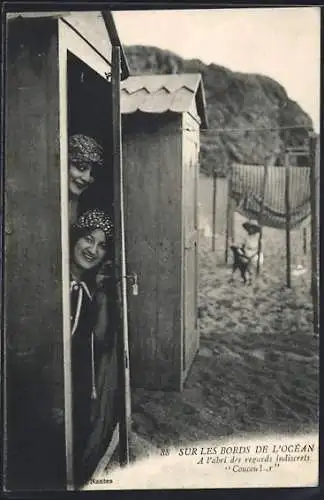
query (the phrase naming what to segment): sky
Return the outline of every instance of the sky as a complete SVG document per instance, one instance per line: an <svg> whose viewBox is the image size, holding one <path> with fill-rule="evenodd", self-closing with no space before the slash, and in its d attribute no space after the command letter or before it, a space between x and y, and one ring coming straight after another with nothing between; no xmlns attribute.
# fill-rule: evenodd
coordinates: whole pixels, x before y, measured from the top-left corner
<svg viewBox="0 0 324 500"><path fill-rule="evenodd" d="M319 132L320 114L320 10L316 7L300 7L296 8L260 8L196 10L130 11L114 12L114 18L122 45L149 45L170 50L184 58L197 58L208 64L215 63L235 71L264 74L276 80L285 87L289 97L297 102L311 116L316 131Z"/></svg>

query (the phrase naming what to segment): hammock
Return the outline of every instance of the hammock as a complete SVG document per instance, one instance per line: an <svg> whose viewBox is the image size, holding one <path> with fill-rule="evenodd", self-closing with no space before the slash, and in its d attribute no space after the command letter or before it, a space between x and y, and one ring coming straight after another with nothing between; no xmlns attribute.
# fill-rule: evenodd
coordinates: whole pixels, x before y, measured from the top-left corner
<svg viewBox="0 0 324 500"><path fill-rule="evenodd" d="M264 172L264 166L244 165L233 164L232 183L232 190L231 197L236 201L236 211L248 218L258 219L259 217L261 204ZM286 224L285 189L286 176L285 167L268 167L268 173L267 184L265 190L264 205L262 219L262 225L280 229L284 229ZM295 228L304 222L311 215L310 196L310 171L309 167L290 167L290 183L289 188L291 229Z"/></svg>

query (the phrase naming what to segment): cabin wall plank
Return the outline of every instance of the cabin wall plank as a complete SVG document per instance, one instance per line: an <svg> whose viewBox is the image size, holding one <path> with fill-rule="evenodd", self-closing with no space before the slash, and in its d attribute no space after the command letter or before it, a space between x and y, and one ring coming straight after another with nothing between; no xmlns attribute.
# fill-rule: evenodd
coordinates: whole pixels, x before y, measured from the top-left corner
<svg viewBox="0 0 324 500"><path fill-rule="evenodd" d="M36 487L48 489L64 487L65 481L64 392L63 387L62 289L61 251L59 123L59 108L57 23L52 20L17 20L9 21L8 29L6 126L5 205L5 319L7 413L7 464L6 488L16 490Z"/></svg>
<svg viewBox="0 0 324 500"><path fill-rule="evenodd" d="M182 342L181 323L181 270L182 266L181 253L182 246L181 223L181 203L182 199L181 178L181 159L182 145L181 114L161 129L161 165L158 169L159 181L159 210L160 216L158 220L158 246L157 251L158 265L157 269L158 275L157 313L158 315L157 334L161 339L156 355L158 362L161 367L159 385L161 387L180 388L181 374L181 346Z"/></svg>
<svg viewBox="0 0 324 500"><path fill-rule="evenodd" d="M136 273L138 277L139 292L138 296L133 296L130 282L128 304L129 308L130 368L133 385L155 388L177 388L180 382L181 342L179 331L181 308L181 195L180 187L181 166L181 134L179 117L173 115L172 119L153 115L142 121L138 116L124 117L123 154L125 181L126 249L129 275Z"/></svg>
<svg viewBox="0 0 324 500"><path fill-rule="evenodd" d="M188 113L183 113L182 157L183 187L183 214L182 218L183 230L183 251L182 255L183 275L183 374L183 381L184 381L191 366L199 345L199 330L197 318L198 270L198 224L197 215L198 193L199 151L199 123Z"/></svg>

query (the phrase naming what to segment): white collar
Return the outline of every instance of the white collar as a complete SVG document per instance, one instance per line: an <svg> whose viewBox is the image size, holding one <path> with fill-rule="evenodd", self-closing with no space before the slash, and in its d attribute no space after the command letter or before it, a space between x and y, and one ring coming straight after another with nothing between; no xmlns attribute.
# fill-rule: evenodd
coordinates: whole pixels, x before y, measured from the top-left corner
<svg viewBox="0 0 324 500"><path fill-rule="evenodd" d="M72 279L70 283L70 293L74 287L80 288L81 287L84 289L90 300L92 300L92 295L87 285L84 281L79 280L75 279L72 275Z"/></svg>

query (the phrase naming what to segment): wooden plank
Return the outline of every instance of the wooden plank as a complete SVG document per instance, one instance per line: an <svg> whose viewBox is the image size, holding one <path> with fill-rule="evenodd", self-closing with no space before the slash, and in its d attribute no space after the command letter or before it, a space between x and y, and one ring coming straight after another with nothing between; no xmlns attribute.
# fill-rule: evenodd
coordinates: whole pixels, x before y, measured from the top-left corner
<svg viewBox="0 0 324 500"><path fill-rule="evenodd" d="M217 174L215 170L213 173L213 197L212 218L212 251L215 252L216 234L216 202L217 182Z"/></svg>
<svg viewBox="0 0 324 500"><path fill-rule="evenodd" d="M77 57L95 71L105 78L107 74L111 69L107 62L101 55L94 51L92 46L87 43L87 41L81 38L64 19L58 19L59 26L61 43L68 47L70 52Z"/></svg>
<svg viewBox="0 0 324 500"><path fill-rule="evenodd" d="M318 253L319 239L319 187L320 183L319 172L320 165L319 150L319 140L315 134L310 134L310 149L309 153L310 161L310 179L311 201L311 291L313 303L313 316L314 332L319 333L319 257Z"/></svg>
<svg viewBox="0 0 324 500"><path fill-rule="evenodd" d="M234 220L233 213L233 205L231 197L232 195L232 168L230 168L229 176L228 181L227 207L226 215L226 219L225 242L225 263L228 263L228 255L230 235L231 235L233 240L234 233L233 235L233 225Z"/></svg>
<svg viewBox="0 0 324 500"><path fill-rule="evenodd" d="M111 52L112 48L111 43L101 11L86 11L73 11L68 13L64 13L63 20L69 24L92 48L96 50L99 55L111 66L112 56Z"/></svg>
<svg viewBox="0 0 324 500"><path fill-rule="evenodd" d="M302 228L303 245L303 252L304 256L307 255L307 228L305 227Z"/></svg>
<svg viewBox="0 0 324 500"><path fill-rule="evenodd" d="M195 171L195 195L194 199L195 215L195 227L196 231L195 252L195 315L195 319L196 341L195 349L196 353L199 349L200 341L200 334L198 313L199 297L199 232L198 207L199 178L200 168L200 129L197 135L197 140L195 144L195 154L196 152L195 161L196 166Z"/></svg>
<svg viewBox="0 0 324 500"><path fill-rule="evenodd" d="M234 199L231 199L230 204L230 232L231 242L234 242L235 240L235 212L236 204Z"/></svg>
<svg viewBox="0 0 324 500"><path fill-rule="evenodd" d="M114 211L115 229L114 233L115 243L115 275L118 285L118 294L120 313L120 331L118 337L118 356L120 384L119 385L120 395L119 400L120 404L119 423L119 441L120 463L122 466L128 464L129 460L129 443L131 403L130 398L129 361L128 336L127 301L127 278L125 252L125 237L124 204L123 170L121 140L120 84L121 63L120 54L120 47L112 47L112 92L113 114L113 162L114 184Z"/></svg>
<svg viewBox="0 0 324 500"><path fill-rule="evenodd" d="M195 227L189 235L189 230L188 233L185 243L185 250L188 249L192 248L192 246L194 246L197 241L197 230Z"/></svg>
<svg viewBox="0 0 324 500"><path fill-rule="evenodd" d="M182 134L181 130L182 115L170 116L164 127L160 129L159 140L159 146L161 157L161 166L157 169L158 183L159 216L157 220L157 238L158 242L157 249L157 335L159 340L155 354L155 361L157 365L160 388L180 390L181 378L181 329L180 312L181 308L180 275L182 265L181 204L183 197L181 180L182 156ZM184 233L183 237L185 242L186 235Z"/></svg>
<svg viewBox="0 0 324 500"><path fill-rule="evenodd" d="M69 286L70 282L69 261L66 257L69 253L69 233L68 178L68 157L67 159L68 141L67 137L68 131L68 104L67 100L68 92L68 85L67 78L68 74L67 61L68 39L62 23L58 23L58 50L59 78L59 97L60 153L61 212L62 229L61 234L61 245L65 250L62 254L62 281L63 339L64 379L65 439L66 486L68 490L74 490L73 461L73 432L72 413L71 344L70 317L70 295Z"/></svg>
<svg viewBox="0 0 324 500"><path fill-rule="evenodd" d="M181 195L180 198L181 202L179 207L180 225L180 239L181 243L180 256L180 304L179 302L180 310L179 324L180 330L180 370L181 376L178 390L182 391L185 375L186 377L186 341L185 337L186 331L186 315L185 292L186 283L185 260L185 256L186 252L185 248L186 244L186 200L184 195L185 175L185 156L186 150L183 145L184 135L184 130L186 129L190 130L190 124L187 116L183 115L181 118L182 127L182 133L179 137L178 147L180 148L180 167L179 171L180 175L180 183L179 187Z"/></svg>
<svg viewBox="0 0 324 500"><path fill-rule="evenodd" d="M264 167L264 172L262 188L261 196L261 200L259 216L259 220L260 230L258 242L258 249L257 268L256 272L258 276L260 273L260 256L262 248L263 227L262 226L263 220L264 202L268 176L269 166L268 159L266 159Z"/></svg>
<svg viewBox="0 0 324 500"><path fill-rule="evenodd" d="M197 202L197 189L199 162L198 148L199 138L199 128L190 115L184 114L183 120L185 121L184 129L188 128L190 132L184 130L182 142L183 180L182 186L183 212L184 250L182 264L183 268L183 297L182 301L183 313L183 368L182 385L192 364L193 359L197 351L199 343L199 334L197 322L197 296L198 274L197 235L198 235L196 218Z"/></svg>
<svg viewBox="0 0 324 500"><path fill-rule="evenodd" d="M6 350L5 369L6 373L7 471L5 486L6 490L47 489L65 489L65 466L63 345L62 274L61 217L60 138L59 115L59 89L57 23L51 20L17 20L8 22L6 137L5 235L5 336Z"/></svg>
<svg viewBox="0 0 324 500"><path fill-rule="evenodd" d="M180 340L175 340L175 331L179 334L181 309L181 267L179 263L181 256L181 220L180 215L181 199L179 195L181 154L177 123L175 115L148 115L138 114L123 117L123 159L125 167L125 203L128 274L136 273L138 277L139 295L134 297L129 286L129 299L130 343L132 383L137 387L157 388L165 387L174 388L180 357Z"/></svg>
<svg viewBox="0 0 324 500"><path fill-rule="evenodd" d="M125 176L125 199L127 270L128 275L136 273L138 278L139 292L137 296L133 296L130 285L128 300L129 313L130 351L131 361L132 383L135 387L142 387L146 384L154 383L154 377L156 366L154 366L154 353L156 348L157 338L156 333L157 323L157 220L159 216L158 201L158 181L157 170L161 168L159 143L154 132L147 134L143 131L144 125L139 118L132 115L123 118L123 157Z"/></svg>
<svg viewBox="0 0 324 500"><path fill-rule="evenodd" d="M286 283L288 288L291 288L291 233L290 235L291 227L291 220L290 197L290 173L289 154L285 153L285 198L286 220L286 224L285 228L286 236Z"/></svg>
<svg viewBox="0 0 324 500"><path fill-rule="evenodd" d="M216 185L216 234L226 234L226 224L227 202L227 196L229 184L229 180L226 178L218 177ZM234 209L235 212L235 203L233 203Z"/></svg>

